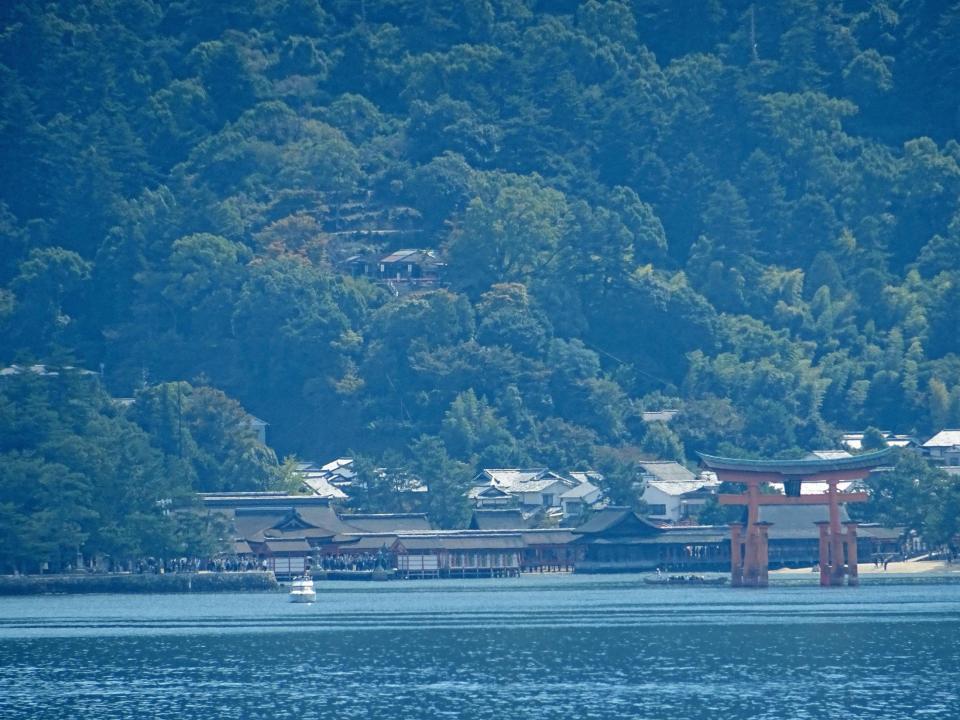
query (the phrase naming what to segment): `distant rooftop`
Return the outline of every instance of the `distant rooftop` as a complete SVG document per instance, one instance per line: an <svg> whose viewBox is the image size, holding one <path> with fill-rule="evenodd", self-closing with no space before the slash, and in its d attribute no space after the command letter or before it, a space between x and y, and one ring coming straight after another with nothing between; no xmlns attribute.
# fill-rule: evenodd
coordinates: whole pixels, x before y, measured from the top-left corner
<svg viewBox="0 0 960 720"><path fill-rule="evenodd" d="M680 496L699 491L699 490L712 488L716 484L702 480L696 479L688 481L647 481L647 487L654 488L669 496Z"/></svg>
<svg viewBox="0 0 960 720"><path fill-rule="evenodd" d="M598 472L591 470L586 471L572 471L568 473L570 477L577 481L579 483L585 483L589 482L594 483L603 481L603 476Z"/></svg>
<svg viewBox="0 0 960 720"><path fill-rule="evenodd" d="M97 373L93 371L73 366L65 366L53 367L42 364L37 364L26 366L13 364L0 370L0 376L12 376L30 373L41 376L57 376L64 372L68 372L83 375L96 375Z"/></svg>
<svg viewBox="0 0 960 720"><path fill-rule="evenodd" d="M696 476L692 472L682 465L674 461L642 461L638 463L645 475L649 475L659 481L672 482L690 482L696 480Z"/></svg>
<svg viewBox="0 0 960 720"><path fill-rule="evenodd" d="M488 469L484 469L482 473L494 485L502 489L510 489L522 483L527 483L539 479L548 472L548 468L532 468L528 469L508 468L492 468Z"/></svg>
<svg viewBox="0 0 960 720"><path fill-rule="evenodd" d="M907 447L916 443L916 439L911 436L902 434L896 434L887 430L880 431L888 447ZM841 444L850 449L856 451L862 450L862 443L865 432L848 432L843 434L841 440Z"/></svg>
<svg viewBox="0 0 960 720"><path fill-rule="evenodd" d="M960 446L960 429L947 429L939 432L923 444L923 447L951 447Z"/></svg>
<svg viewBox="0 0 960 720"><path fill-rule="evenodd" d="M649 411L645 411L641 413L643 421L646 423L658 422L669 423L679 412L679 410L673 409L662 409L664 410Z"/></svg>
<svg viewBox="0 0 960 720"><path fill-rule="evenodd" d="M566 491L561 495L561 499L573 499L582 498L599 491L598 487L588 482L584 482Z"/></svg>

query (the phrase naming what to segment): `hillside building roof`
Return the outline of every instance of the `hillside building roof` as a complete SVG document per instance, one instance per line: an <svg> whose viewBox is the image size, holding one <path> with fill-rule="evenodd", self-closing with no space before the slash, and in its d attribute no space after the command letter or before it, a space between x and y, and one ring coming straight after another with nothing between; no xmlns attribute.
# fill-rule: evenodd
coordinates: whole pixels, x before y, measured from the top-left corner
<svg viewBox="0 0 960 720"><path fill-rule="evenodd" d="M671 482L684 482L693 481L697 478L692 472L682 465L674 461L643 461L638 463L648 480L657 480Z"/></svg>
<svg viewBox="0 0 960 720"><path fill-rule="evenodd" d="M927 448L935 447L939 448L960 446L960 429L947 429L939 432L923 444L922 447Z"/></svg>

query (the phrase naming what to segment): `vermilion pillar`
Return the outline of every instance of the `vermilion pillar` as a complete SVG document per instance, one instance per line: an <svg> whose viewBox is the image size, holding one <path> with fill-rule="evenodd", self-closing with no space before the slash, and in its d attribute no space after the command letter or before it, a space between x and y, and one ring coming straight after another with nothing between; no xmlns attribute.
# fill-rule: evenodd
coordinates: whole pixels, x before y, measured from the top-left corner
<svg viewBox="0 0 960 720"><path fill-rule="evenodd" d="M829 542L829 521L820 521L816 523L819 530L819 552L820 586L829 586L831 583L830 562L829 553L830 549Z"/></svg>
<svg viewBox="0 0 960 720"><path fill-rule="evenodd" d="M843 585L844 575L843 537L840 521L840 510L837 495L837 480L830 478L828 482L829 512L830 524L830 545L831 585L839 586Z"/></svg>
<svg viewBox="0 0 960 720"><path fill-rule="evenodd" d="M743 526L739 523L730 523L731 537L730 545L731 563L731 587L741 587L743 578L743 566L741 532Z"/></svg>
<svg viewBox="0 0 960 720"><path fill-rule="evenodd" d="M846 531L847 563L847 571L848 583L851 587L859 585L858 572L857 525L856 521L845 523Z"/></svg>
<svg viewBox="0 0 960 720"><path fill-rule="evenodd" d="M758 567L756 587L767 587L769 582L768 577L769 554L768 549L768 529L771 523L761 521L756 524Z"/></svg>

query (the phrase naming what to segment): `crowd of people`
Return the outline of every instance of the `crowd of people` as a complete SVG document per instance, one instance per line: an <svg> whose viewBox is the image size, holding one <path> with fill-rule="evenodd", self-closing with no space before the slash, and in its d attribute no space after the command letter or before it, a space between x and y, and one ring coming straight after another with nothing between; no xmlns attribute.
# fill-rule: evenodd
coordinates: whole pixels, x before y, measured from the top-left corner
<svg viewBox="0 0 960 720"><path fill-rule="evenodd" d="M361 571L391 568L395 566L393 554L384 549L374 553L369 552L353 554L324 555L319 559L318 569L329 570L342 570Z"/></svg>

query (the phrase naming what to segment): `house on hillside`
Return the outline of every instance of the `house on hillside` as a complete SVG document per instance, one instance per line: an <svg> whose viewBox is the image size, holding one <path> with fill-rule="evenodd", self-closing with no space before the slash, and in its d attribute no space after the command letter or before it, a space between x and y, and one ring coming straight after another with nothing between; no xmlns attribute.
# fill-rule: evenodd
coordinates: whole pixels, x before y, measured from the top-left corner
<svg viewBox="0 0 960 720"><path fill-rule="evenodd" d="M366 277L376 282L388 285L398 294L415 288L436 286L440 284L446 264L440 260L432 250L418 249L400 249L384 255L359 255L351 257L344 261L351 274L357 277Z"/></svg>
<svg viewBox="0 0 960 720"><path fill-rule="evenodd" d="M311 494L320 497L336 502L345 502L350 498L342 486L349 488L353 475L352 471L346 470L347 475L332 472L329 468L329 464L319 468L311 462L302 462L297 464L296 472L300 478L303 488Z"/></svg>
<svg viewBox="0 0 960 720"><path fill-rule="evenodd" d="M896 434L890 431L882 430L880 432L888 447L917 447L917 440L911 436L902 434ZM841 444L845 447L855 452L859 452L863 450L862 444L865 432L845 432L841 438Z"/></svg>
<svg viewBox="0 0 960 720"><path fill-rule="evenodd" d="M515 507L518 503L518 499L499 487L492 485L475 485L468 490L467 497L474 507L480 509L490 509Z"/></svg>
<svg viewBox="0 0 960 720"><path fill-rule="evenodd" d="M669 423L678 415L680 411L675 409L662 409L664 410L648 411L643 411L641 414L643 422L647 424L657 422L665 424Z"/></svg>
<svg viewBox="0 0 960 720"><path fill-rule="evenodd" d="M548 513L554 509L559 516L561 506L560 497L578 484L575 480L564 477L545 468L521 469L514 468L484 469L474 480L472 486L467 495L477 508L509 507L515 506L528 513L541 508Z"/></svg>
<svg viewBox="0 0 960 720"><path fill-rule="evenodd" d="M298 463L297 470L301 477L305 488L313 494L329 498L333 501L348 502L352 493L356 493L360 482L354 469L354 459L347 457L340 457L321 466L308 462ZM408 475L391 475L390 479L398 484L397 491L403 493L425 493L429 489L418 479ZM374 472L384 475L388 473L387 468L377 468Z"/></svg>
<svg viewBox="0 0 960 720"><path fill-rule="evenodd" d="M948 429L941 431L921 445L923 454L931 463L944 467L960 467L960 429Z"/></svg>
<svg viewBox="0 0 960 720"><path fill-rule="evenodd" d="M603 494L601 489L588 481L579 484L560 495L560 500L562 511L562 517L565 524L575 522L585 514L587 510L595 506L601 501Z"/></svg>
<svg viewBox="0 0 960 720"><path fill-rule="evenodd" d="M641 498L647 505L646 516L655 521L672 523L689 522L695 519L707 501L716 493L719 483L714 473L702 473L698 476L683 466L673 461L642 461L640 465L643 484L643 493Z"/></svg>

